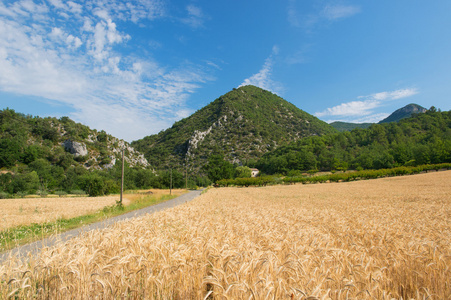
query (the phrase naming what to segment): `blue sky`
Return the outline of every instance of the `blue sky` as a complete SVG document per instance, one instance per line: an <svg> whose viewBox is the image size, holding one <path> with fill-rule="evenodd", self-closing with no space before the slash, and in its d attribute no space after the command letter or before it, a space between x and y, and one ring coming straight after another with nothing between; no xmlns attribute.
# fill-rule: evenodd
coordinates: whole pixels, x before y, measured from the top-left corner
<svg viewBox="0 0 451 300"><path fill-rule="evenodd" d="M13 1L0 1L0 108L12 108L21 113L43 116L68 117L98 130L104 130L129 142L168 128L176 121L191 114L232 89L249 83L272 91L305 111L326 121L377 122L395 110L410 103L416 103L428 108L433 105L444 110L450 110L451 78L451 1L425 1L407 0L391 1L263 0L195 1L145 0L124 1L110 0L29 0Z"/></svg>

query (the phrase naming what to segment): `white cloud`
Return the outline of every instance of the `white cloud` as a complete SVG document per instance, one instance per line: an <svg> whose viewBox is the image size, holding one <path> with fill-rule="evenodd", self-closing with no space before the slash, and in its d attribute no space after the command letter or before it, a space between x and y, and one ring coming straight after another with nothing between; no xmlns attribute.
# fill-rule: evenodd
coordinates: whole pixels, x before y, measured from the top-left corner
<svg viewBox="0 0 451 300"><path fill-rule="evenodd" d="M361 12L359 11L361 11L360 7L356 6L347 5L343 5L337 4L339 5L326 5L323 9L321 13L323 17L329 20L335 20L349 17Z"/></svg>
<svg viewBox="0 0 451 300"><path fill-rule="evenodd" d="M393 91L376 93L366 96L360 96L357 98L362 98L370 100L376 100L380 101L389 100L394 100L409 97L418 94L418 90L415 88L408 88L406 89L401 89Z"/></svg>
<svg viewBox="0 0 451 300"><path fill-rule="evenodd" d="M145 18L151 20L164 14L164 6L161 0L138 0L125 2L112 0L86 0L83 6L71 1L50 0L48 6L28 0L0 4L0 90L25 95L41 97L71 106L75 111L71 116L76 120L97 129L103 129L112 134L130 141L159 131L189 113L185 106L185 100L203 83L213 79L202 71L203 67L186 64L175 68L169 69L146 57L128 56L117 50L131 41L131 37L118 24L125 22L137 22ZM200 14L194 9L190 9L193 15ZM47 20L58 20L51 23Z"/></svg>
<svg viewBox="0 0 451 300"><path fill-rule="evenodd" d="M395 100L412 96L418 93L418 89L412 88L410 89L401 89L392 91L376 93L365 96L359 96L358 99L362 99L364 100L346 102L336 106L327 109L321 112L315 113L315 116L320 117L335 116L333 117L345 118L354 117L353 122L370 122L366 120L378 118L379 116L375 115L374 110L384 105L385 101ZM355 119L356 116L362 117Z"/></svg>
<svg viewBox="0 0 451 300"><path fill-rule="evenodd" d="M335 106L331 108L328 108L324 111L315 113L315 115L319 117L328 116L348 116L365 115L370 114L372 110L380 105L380 102L376 100L368 100L364 101L353 101L345 103Z"/></svg>
<svg viewBox="0 0 451 300"><path fill-rule="evenodd" d="M301 23L300 18L298 14L297 10L295 6L295 0L290 0L288 6L287 12L288 16L288 21L292 27L301 27Z"/></svg>
<svg viewBox="0 0 451 300"><path fill-rule="evenodd" d="M240 87L248 85L253 85L261 88L267 90L271 91L275 93L280 93L283 89L281 84L277 82L272 79L272 71L274 63L274 57L279 51L278 46L273 46L271 55L266 59L262 67L259 72L244 80L239 86Z"/></svg>
<svg viewBox="0 0 451 300"><path fill-rule="evenodd" d="M300 13L301 9L298 9L296 0L290 0L288 4L287 13L287 20L290 25L298 28L302 28L309 31L316 26L324 22L331 22L336 21L350 17L357 14L361 12L361 7L353 5L333 4L326 4L312 9L313 12L306 14ZM325 1L330 3L333 1Z"/></svg>
<svg viewBox="0 0 451 300"><path fill-rule="evenodd" d="M191 4L186 7L187 15L188 13L187 17L181 19L182 23L184 23L190 26L190 27L197 28L202 27L205 19L205 16L201 9L201 8Z"/></svg>

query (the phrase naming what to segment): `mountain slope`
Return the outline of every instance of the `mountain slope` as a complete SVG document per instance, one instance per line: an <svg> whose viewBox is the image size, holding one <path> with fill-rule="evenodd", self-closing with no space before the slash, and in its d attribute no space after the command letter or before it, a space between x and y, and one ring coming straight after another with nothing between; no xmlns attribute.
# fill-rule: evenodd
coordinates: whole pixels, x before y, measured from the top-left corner
<svg viewBox="0 0 451 300"><path fill-rule="evenodd" d="M330 125L303 111L276 95L254 86L245 86L231 91L212 102L189 117L175 123L172 127L157 134L132 142L132 146L142 152L151 164L157 168L180 166L186 162L190 168L199 169L213 152L222 152L227 160L231 162L244 164L257 159L270 150L280 146L307 136L331 133L335 131Z"/></svg>
<svg viewBox="0 0 451 300"><path fill-rule="evenodd" d="M380 124L392 122L397 122L402 119L407 118L412 116L412 114L419 113L423 113L427 111L427 109L419 105L415 104L409 104L404 107L397 110L390 115L386 118L380 121L378 124Z"/></svg>

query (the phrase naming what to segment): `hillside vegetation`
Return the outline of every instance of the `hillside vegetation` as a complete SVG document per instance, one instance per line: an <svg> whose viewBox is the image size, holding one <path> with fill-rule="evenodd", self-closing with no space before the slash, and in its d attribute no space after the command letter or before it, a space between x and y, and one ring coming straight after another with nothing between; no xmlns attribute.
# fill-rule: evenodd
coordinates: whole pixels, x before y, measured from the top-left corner
<svg viewBox="0 0 451 300"><path fill-rule="evenodd" d="M142 155L130 147L128 143L112 136L103 131L99 132L65 117L59 119L48 117L44 118L18 113L10 109L0 110L0 145L2 150L0 154L0 168L9 168L19 164L29 164L38 159L44 159L55 165L66 169L71 166L82 166L88 169L107 169L112 167L117 159L121 157L121 150L126 149L126 161L132 166L149 166L147 162ZM80 152L70 153L65 144L68 142L77 144Z"/></svg>
<svg viewBox="0 0 451 300"><path fill-rule="evenodd" d="M294 175L298 172L309 170L336 170L359 169L377 169L401 166L418 165L451 162L451 112L438 112L433 109L423 114L417 114L410 118L404 119L396 123L374 124L367 129L356 129L352 131L319 136L308 137L279 148L264 155L257 163L257 167L266 173L271 174L277 173Z"/></svg>
<svg viewBox="0 0 451 300"><path fill-rule="evenodd" d="M10 109L5 109L0 112L0 198L10 197L14 195L23 197L28 194L38 194L42 196L52 193L63 195L68 193L75 194L87 194L94 196L119 192L121 173L121 150L125 149L126 172L125 189L159 187L168 187L170 179L168 172L155 173L143 156L132 148L127 142L118 139L102 131L93 130L66 117L58 119L49 117L43 118L18 113ZM183 187L184 182L182 173L174 171L173 187ZM73 153L65 145L77 146L78 150Z"/></svg>
<svg viewBox="0 0 451 300"><path fill-rule="evenodd" d="M341 132L348 131L350 131L357 128L364 129L366 129L370 127L373 123L353 123L337 121L329 124L337 130Z"/></svg>
<svg viewBox="0 0 451 300"><path fill-rule="evenodd" d="M287 143L298 140L304 137L327 134L335 131L330 125L303 111L292 104L272 93L254 86L246 86L234 90L222 96L189 117L177 122L170 128L155 135L149 136L132 143L133 147L143 153L152 166L158 169L187 163L191 169L198 170L207 163L207 158L212 154L222 153L228 162L247 165L250 161L254 161L267 152Z"/></svg>

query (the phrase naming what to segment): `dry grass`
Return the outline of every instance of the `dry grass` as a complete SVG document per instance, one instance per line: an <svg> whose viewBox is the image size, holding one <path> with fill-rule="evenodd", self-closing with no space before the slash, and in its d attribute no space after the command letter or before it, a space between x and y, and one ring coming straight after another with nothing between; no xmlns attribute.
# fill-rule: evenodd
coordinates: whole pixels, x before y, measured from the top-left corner
<svg viewBox="0 0 451 300"><path fill-rule="evenodd" d="M47 222L52 222L60 218L71 218L88 214L99 210L107 206L115 205L120 198L119 194L110 196L96 197L61 197L31 198L9 199L0 199L0 210L2 213L0 217L0 231L10 228L25 225L29 225L35 223L39 224ZM158 200L161 196L169 194L169 190L151 189L149 190L142 190L124 194L123 204L128 205L133 202L138 201L149 195L155 196ZM187 191L180 189L171 191L173 195L180 195Z"/></svg>
<svg viewBox="0 0 451 300"><path fill-rule="evenodd" d="M187 192L187 190L185 189L172 189L172 191L171 191L167 189L148 189L144 190L138 190L130 192L128 192L125 196L128 200L132 202L139 201L147 196L152 196L158 199L162 197L170 194L175 196L179 196Z"/></svg>
<svg viewBox="0 0 451 300"><path fill-rule="evenodd" d="M105 230L89 232L64 244L43 252L40 257L23 264L14 259L0 266L0 299L14 294L21 298L54 299L58 298L95 299L125 298L140 299L337 299L451 299L451 171L357 182L330 184L279 186L260 188L236 188L214 189L190 203L162 212L118 224Z"/></svg>

